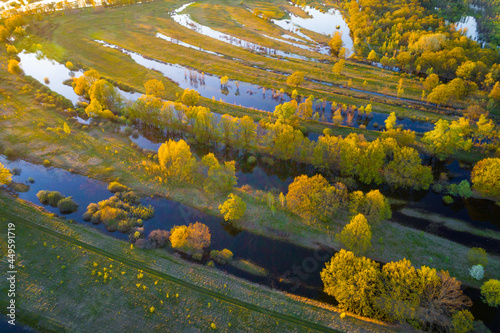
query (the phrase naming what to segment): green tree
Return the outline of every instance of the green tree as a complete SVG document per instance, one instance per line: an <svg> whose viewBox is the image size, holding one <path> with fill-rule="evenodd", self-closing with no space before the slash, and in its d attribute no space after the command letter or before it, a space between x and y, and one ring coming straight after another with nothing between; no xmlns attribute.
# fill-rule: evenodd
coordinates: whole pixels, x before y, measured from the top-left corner
<svg viewBox="0 0 500 333"><path fill-rule="evenodd" d="M403 322L408 319L413 319L420 305L421 280L418 275L417 271L408 259L404 259L399 261L385 264L382 269L382 280L383 286L378 303L381 309L390 321L399 321Z"/></svg>
<svg viewBox="0 0 500 333"><path fill-rule="evenodd" d="M118 111L121 105L121 98L119 94L113 85L107 81L103 79L99 79L92 84L88 91L88 93L90 100L97 100L105 110L106 109Z"/></svg>
<svg viewBox="0 0 500 333"><path fill-rule="evenodd" d="M500 158L487 158L478 162L474 167L471 176L472 183L474 188L483 194L491 196L496 197L500 196Z"/></svg>
<svg viewBox="0 0 500 333"><path fill-rule="evenodd" d="M196 90L187 88L184 91L182 96L181 97L181 102L186 105L189 106L194 106L198 103L200 96L198 92Z"/></svg>
<svg viewBox="0 0 500 333"><path fill-rule="evenodd" d="M246 209L246 204L240 197L236 195L231 193L228 198L223 204L219 205L219 210L224 216L224 220L227 221L237 220L243 217L245 213Z"/></svg>
<svg viewBox="0 0 500 333"><path fill-rule="evenodd" d="M394 152L392 161L388 163L384 171L384 175L387 182L392 188L405 188L422 189L427 190L432 182L433 178L431 169L422 165L421 159L418 153L415 149L408 147L397 147Z"/></svg>
<svg viewBox="0 0 500 333"><path fill-rule="evenodd" d="M235 161L226 161L222 166L219 162L211 152L202 158L202 164L206 166L208 169L204 187L207 192L215 193L220 192L224 193L230 191L237 183L237 179L235 175Z"/></svg>
<svg viewBox="0 0 500 333"><path fill-rule="evenodd" d="M469 150L472 145L472 140L464 140L462 133L462 128L458 122L454 121L450 125L448 121L440 118L435 125L434 130L427 132L424 136L421 141L426 144L426 146L430 152L441 160L445 159L459 149Z"/></svg>
<svg viewBox="0 0 500 333"><path fill-rule="evenodd" d="M345 226L340 234L340 240L346 249L354 252L359 255L364 254L371 246L371 239L372 235L371 228L366 219L364 215L358 214L351 219L350 223Z"/></svg>
<svg viewBox="0 0 500 333"><path fill-rule="evenodd" d="M247 149L251 147L255 144L257 137L257 125L252 118L248 116L245 116L239 119L239 131L240 131L243 148Z"/></svg>
<svg viewBox="0 0 500 333"><path fill-rule="evenodd" d="M12 177L10 170L4 167L4 166L1 162L0 164L0 185L10 184Z"/></svg>
<svg viewBox="0 0 500 333"><path fill-rule="evenodd" d="M467 255L467 259L472 266L475 265L481 265L485 268L488 262L487 252L482 248L474 247L473 247L468 251Z"/></svg>
<svg viewBox="0 0 500 333"><path fill-rule="evenodd" d="M221 131L222 140L225 145L230 145L234 144L235 135L237 131L238 126L237 123L237 119L227 114L223 114L219 123L219 127Z"/></svg>
<svg viewBox="0 0 500 333"><path fill-rule="evenodd" d="M284 124L294 124L296 120L296 111L298 107L296 102L297 101L293 100L292 101L283 103L276 106L274 111L273 114L277 119L280 122Z"/></svg>
<svg viewBox="0 0 500 333"><path fill-rule="evenodd" d="M324 285L324 291L329 295L333 296L339 303L339 308L356 314L373 318L380 317L380 312L376 304L376 299L381 289L380 269L377 263L365 257L356 257L353 252L342 250L334 255L330 262L327 262L325 267L320 274Z"/></svg>
<svg viewBox="0 0 500 333"><path fill-rule="evenodd" d="M439 76L435 74L431 74L424 80L423 85L424 88L428 93L433 91L439 84L440 83Z"/></svg>
<svg viewBox="0 0 500 333"><path fill-rule="evenodd" d="M165 92L165 88L162 82L156 79L151 79L144 83L145 90L147 95L151 95L157 97L161 97L163 96Z"/></svg>
<svg viewBox="0 0 500 333"><path fill-rule="evenodd" d="M481 294L483 298L483 299L489 306L496 307L500 306L500 281L495 279L491 279L487 281L481 286Z"/></svg>
<svg viewBox="0 0 500 333"><path fill-rule="evenodd" d="M381 184L383 182L383 178L381 172L382 171L386 155L384 146L379 139L370 142L365 149L362 150L360 155L357 159L356 173L358 176L360 181L366 184L369 184L373 182L377 184Z"/></svg>
<svg viewBox="0 0 500 333"><path fill-rule="evenodd" d="M289 76L288 77L286 82L288 86L297 87L304 81L305 73L306 72L297 71L295 72Z"/></svg>
<svg viewBox="0 0 500 333"><path fill-rule="evenodd" d="M337 57L339 56L339 53L341 49L344 45L344 43L342 39L342 33L338 31L336 31L333 35L331 39L328 43L329 46L332 54Z"/></svg>
<svg viewBox="0 0 500 333"><path fill-rule="evenodd" d="M328 221L339 207L342 202L343 195L342 190L330 185L324 177L318 174L312 177L306 175L302 175L295 178L288 188L288 193L286 196L286 203L289 210L303 217L308 221L313 221L316 219L320 219L324 221Z"/></svg>
<svg viewBox="0 0 500 333"><path fill-rule="evenodd" d="M453 314L452 319L452 332L457 333L465 333L470 332L473 330L474 326L474 318L471 312L467 310L461 310L463 311L458 311Z"/></svg>
<svg viewBox="0 0 500 333"><path fill-rule="evenodd" d="M160 146L158 153L158 160L161 168L166 177L168 182L177 183L184 183L182 182L191 183L193 180L193 172L196 162L195 158L192 155L189 145L184 140L180 140L177 142L173 140L169 140Z"/></svg>
<svg viewBox="0 0 500 333"><path fill-rule="evenodd" d="M137 99L129 110L129 117L133 119L138 119L143 121L149 124L159 126L163 125L161 122L161 118L160 116L161 110L164 105L161 99L157 98L152 95L142 95Z"/></svg>
<svg viewBox="0 0 500 333"><path fill-rule="evenodd" d="M360 213L367 217L372 225L376 225L382 221L386 219L390 219L392 217L392 213L389 201L379 190L372 190L365 195L363 192L359 191L352 192L350 195L349 211L354 215L355 215Z"/></svg>
<svg viewBox="0 0 500 333"><path fill-rule="evenodd" d="M488 96L489 98L494 100L495 102L500 103L500 82L497 81L491 91L489 95Z"/></svg>

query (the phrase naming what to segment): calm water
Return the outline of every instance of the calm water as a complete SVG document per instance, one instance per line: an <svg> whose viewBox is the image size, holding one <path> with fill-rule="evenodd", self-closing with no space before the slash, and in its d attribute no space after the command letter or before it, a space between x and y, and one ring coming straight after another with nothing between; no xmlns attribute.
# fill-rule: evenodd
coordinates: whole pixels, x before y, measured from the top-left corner
<svg viewBox="0 0 500 333"><path fill-rule="evenodd" d="M325 35L333 35L335 31L341 31L345 49L352 51L353 45L353 41L350 35L350 30L340 11L332 8L326 12L322 12L314 7L306 6L301 8L310 16L306 18L300 17L290 12L288 13L290 17L289 19L277 20L272 20L273 23L284 29L292 32L307 40L312 41L309 37L301 32L301 28ZM318 50L319 53L328 54L329 49L325 47Z"/></svg>
<svg viewBox="0 0 500 333"><path fill-rule="evenodd" d="M465 16L467 17L462 17L460 21L455 23L456 27L457 30L464 29L466 29L466 36L475 41L479 41L479 37L477 27L477 22L475 17L471 16Z"/></svg>

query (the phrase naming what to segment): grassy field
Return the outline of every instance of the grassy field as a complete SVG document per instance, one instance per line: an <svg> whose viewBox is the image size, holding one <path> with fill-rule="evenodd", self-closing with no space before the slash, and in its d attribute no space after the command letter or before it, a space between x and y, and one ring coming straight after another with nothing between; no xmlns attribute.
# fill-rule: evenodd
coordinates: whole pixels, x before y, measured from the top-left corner
<svg viewBox="0 0 500 333"><path fill-rule="evenodd" d="M63 17L50 17L46 21L35 24L34 33L43 38L34 40L43 44L48 55L60 61L70 60L87 68L94 68L106 76L127 84L143 92L142 84L149 78L158 78L159 74L135 64L131 59L116 50L105 49L93 40L100 39L156 59L200 69L222 76L227 74L230 78L271 88L291 90L286 85L286 76L269 72L252 66L262 67L276 71L290 73L297 70L306 71L308 78L327 81L347 85L348 78L353 79L353 87L362 88L362 83L366 80L370 90L387 94L395 94L396 86L400 78L399 74L371 66L348 62L346 68L345 75L337 76L331 73L331 64L296 61L285 62L249 52L241 48L224 43L215 39L207 38L174 22L169 16L168 12L180 6L181 2L165 2L159 1L142 5L106 10L100 13L88 14L86 10L69 13ZM371 103L375 112L396 112L398 115L434 119L442 117L434 113L421 111L410 103L408 107L398 106L409 103L372 96L367 100L364 94L334 87L326 89L323 85L306 81L299 90L300 94L308 95L312 94L319 98L323 98L350 105L364 106ZM245 30L241 27L235 31L255 36L255 42L264 43L263 38L269 43L264 45L274 47L276 42L268 39L249 29L255 25L276 27L252 15L237 4L231 10L241 14ZM191 49L187 52L183 46L173 44L155 37L157 31L193 45L201 46L205 49L226 54L231 58L222 58ZM218 21L212 7L217 5L205 3L192 7L195 13L203 9L203 19L212 26ZM168 80L163 79L170 94L167 98L174 99L179 90L177 86ZM410 91L421 83L413 79L405 79L408 85L405 89ZM220 31L231 33L236 23L230 20L227 30L214 26ZM308 51L297 48L294 52L309 56ZM108 65L119 63L123 64L122 68ZM291 46L280 42L280 49ZM128 26L128 30L123 30L123 24ZM242 59L241 63L232 59L234 58ZM420 87L418 93L417 99L420 100Z"/></svg>
<svg viewBox="0 0 500 333"><path fill-rule="evenodd" d="M131 249L129 244L109 237L91 228L54 218L33 207L11 197L0 194L0 220L4 226L7 222L15 224L18 273L16 286L19 320L44 331L75 332L101 331L106 332L139 331L230 331L301 332L317 331L330 332L385 332L398 331L397 327L360 319L349 315L342 319L334 308L314 302L304 303L298 298L252 284L223 273L216 269L188 263L161 250L149 250ZM2 228L0 244L2 252L6 252L6 228ZM0 285L0 290L6 293L9 284L4 279ZM2 298L1 305L5 305L6 299Z"/></svg>

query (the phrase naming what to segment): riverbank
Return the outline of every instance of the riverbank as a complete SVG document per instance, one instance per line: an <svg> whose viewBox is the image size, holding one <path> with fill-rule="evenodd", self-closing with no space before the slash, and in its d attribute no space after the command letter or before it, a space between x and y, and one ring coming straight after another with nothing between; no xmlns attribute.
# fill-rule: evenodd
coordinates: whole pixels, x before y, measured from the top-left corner
<svg viewBox="0 0 500 333"><path fill-rule="evenodd" d="M389 332L398 331L396 327L352 317L348 315L342 319L334 308L312 303L307 304L296 298L231 276L216 269L189 263L162 250L151 250L131 249L128 243L111 238L94 229L55 218L17 199L0 194L0 214L3 224L7 221L16 224L16 246L19 261L17 291L17 307L21 321L42 330L53 330L88 331L98 327L104 331L115 332L126 330L163 329L181 331L192 329L208 330L213 322L219 331L247 330L277 332L292 330L334 332L338 331ZM2 237L0 244L2 250L6 250L6 237ZM7 282L2 281L0 289L6 292ZM104 279L105 272L109 278ZM49 269L47 259L51 264Z"/></svg>

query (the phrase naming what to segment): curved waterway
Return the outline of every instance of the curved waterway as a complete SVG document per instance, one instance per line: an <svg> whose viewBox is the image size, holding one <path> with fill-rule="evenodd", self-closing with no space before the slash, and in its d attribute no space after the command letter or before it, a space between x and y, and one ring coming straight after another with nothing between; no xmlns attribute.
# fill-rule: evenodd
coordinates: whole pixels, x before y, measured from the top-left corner
<svg viewBox="0 0 500 333"><path fill-rule="evenodd" d="M322 284L319 274L325 263L335 252L331 249L324 249L315 251L285 242L257 235L235 228L218 217L208 215L185 205L162 198L142 198L142 204L151 205L155 208L155 216L151 219L144 222L145 233L149 234L152 230L159 229L169 230L175 225L185 225L198 221L205 224L210 228L211 236L211 244L209 249L219 249L227 248L233 252L235 260L247 260L265 270L265 276L253 274L230 265L222 266L215 264L218 268L235 275L264 285L318 300L333 303L333 299L322 292ZM20 175L13 176L13 181L28 184L30 189L26 192L18 193L20 198L40 205L36 195L39 190L56 190L67 196L72 196L80 206L77 212L66 215L66 219L73 219L79 223L90 225L114 237L125 239L129 237L125 234L106 231L102 224L96 226L82 220L82 214L89 203L105 199L113 195L107 189L107 184L87 177L56 168L48 168L20 160L12 161L0 156L0 162L10 169L15 168L21 169ZM500 311L493 308L485 308L478 304L479 313L473 310L474 318L483 320L485 324L493 328L500 318ZM57 208L45 206L47 210L58 214ZM472 296L476 291L470 288L466 292ZM29 176L36 180L32 185L28 181ZM476 303L481 302L476 298Z"/></svg>
<svg viewBox="0 0 500 333"><path fill-rule="evenodd" d="M269 112L273 112L276 106L285 102L289 102L292 98L287 94L281 94L274 90L265 88L251 83L230 80L225 87L221 85L219 76L203 72L177 64L166 63L117 46L103 41L96 41L104 46L118 50L128 55L137 63L145 67L159 72L174 82L183 89L189 88L197 90L201 96L240 106ZM385 113L372 112L369 116L359 116L357 112L344 114L343 120L338 124L356 128L363 126L367 129L374 130L379 129L384 126L384 122L389 115ZM433 123L404 118L396 120L396 125L421 133L433 129ZM317 101L313 109L320 115L322 120L332 123L332 103L328 101L324 103Z"/></svg>
<svg viewBox="0 0 500 333"><path fill-rule="evenodd" d="M101 45L119 50L130 56L134 61L143 66L160 72L166 77L173 81L183 89L189 88L197 90L202 97L211 98L231 104L249 108L272 112L277 105L292 100L288 94L281 94L277 91L249 83L230 80L225 88L220 85L220 77L215 75L198 71L181 65L162 62L102 41L98 41ZM65 80L82 75L82 71L70 71L64 65L48 59L39 54L23 52L18 54L21 60L20 65L24 72L52 90L65 97L75 104L83 99L75 93L71 86L63 84ZM367 129L373 130L382 129L389 114L384 113L372 112L370 116L359 116L356 111L351 113L344 113L343 120L338 124L356 128L363 126ZM396 120L396 125L422 133L433 129L433 123L405 118ZM321 120L332 123L332 106L331 102L322 103L317 100L313 109L321 116ZM117 88L122 96L131 101L135 101L141 94L130 92L126 92ZM46 78L50 79L48 83L44 82Z"/></svg>

